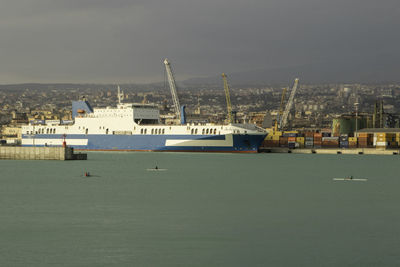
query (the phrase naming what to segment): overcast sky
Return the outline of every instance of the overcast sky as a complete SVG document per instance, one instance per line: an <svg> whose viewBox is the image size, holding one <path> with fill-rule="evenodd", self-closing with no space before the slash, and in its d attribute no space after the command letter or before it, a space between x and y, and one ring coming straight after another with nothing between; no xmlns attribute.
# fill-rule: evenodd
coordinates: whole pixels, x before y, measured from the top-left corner
<svg viewBox="0 0 400 267"><path fill-rule="evenodd" d="M0 84L29 82L142 83L164 80L163 58L167 57L173 65L177 79L214 75L224 72L234 72L336 62L351 62L356 65L376 63L382 68L399 64L400 60L400 0L394 0L0 0Z"/></svg>

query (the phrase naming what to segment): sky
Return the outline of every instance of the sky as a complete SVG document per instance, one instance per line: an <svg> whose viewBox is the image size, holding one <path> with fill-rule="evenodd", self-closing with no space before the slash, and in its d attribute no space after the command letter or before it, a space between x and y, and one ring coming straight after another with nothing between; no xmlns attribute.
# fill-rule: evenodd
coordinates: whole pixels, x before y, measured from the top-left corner
<svg viewBox="0 0 400 267"><path fill-rule="evenodd" d="M210 0L0 0L0 84L36 82L43 83L143 83L163 81L164 77L163 59L168 57L178 80L196 77L204 77L227 73L286 68L306 65L316 66L349 64L348 75L365 65L382 70L400 68L400 1L394 0Z"/></svg>

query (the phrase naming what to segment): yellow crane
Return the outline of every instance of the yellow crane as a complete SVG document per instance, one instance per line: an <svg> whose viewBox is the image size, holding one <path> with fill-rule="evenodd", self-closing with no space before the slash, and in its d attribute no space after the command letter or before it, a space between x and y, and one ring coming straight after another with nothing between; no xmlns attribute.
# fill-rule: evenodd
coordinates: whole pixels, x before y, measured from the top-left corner
<svg viewBox="0 0 400 267"><path fill-rule="evenodd" d="M283 114L283 110L285 98L286 93L287 89L286 87L284 88L283 89L282 95L281 97L280 108L278 113L277 116L275 123L274 131L277 132L278 130L278 123Z"/></svg>
<svg viewBox="0 0 400 267"><path fill-rule="evenodd" d="M229 87L226 74L224 73L222 73L222 76L224 84L224 88L226 97L227 107L228 117L228 121L229 123L233 123L232 108L230 98Z"/></svg>

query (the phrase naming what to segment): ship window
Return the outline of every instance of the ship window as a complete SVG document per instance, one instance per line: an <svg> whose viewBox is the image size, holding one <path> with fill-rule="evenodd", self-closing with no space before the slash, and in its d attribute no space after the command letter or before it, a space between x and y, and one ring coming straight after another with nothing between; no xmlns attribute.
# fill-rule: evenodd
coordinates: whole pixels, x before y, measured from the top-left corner
<svg viewBox="0 0 400 267"><path fill-rule="evenodd" d="M85 134L88 134L88 129L86 129Z"/></svg>
<svg viewBox="0 0 400 267"><path fill-rule="evenodd" d="M206 129L206 134L209 134L209 129Z"/></svg>
<svg viewBox="0 0 400 267"><path fill-rule="evenodd" d="M205 129L202 129L202 133L204 136L205 130Z"/></svg>
<svg viewBox="0 0 400 267"><path fill-rule="evenodd" d="M107 135L109 133L109 129L107 127L106 132Z"/></svg>
<svg viewBox="0 0 400 267"><path fill-rule="evenodd" d="M198 129L196 127L195 132L196 135L198 133Z"/></svg>
<svg viewBox="0 0 400 267"><path fill-rule="evenodd" d="M140 134L143 134L143 129L141 129L140 132Z"/></svg>
<svg viewBox="0 0 400 267"><path fill-rule="evenodd" d="M191 132L192 136L194 133L194 129L192 127Z"/></svg>
<svg viewBox="0 0 400 267"><path fill-rule="evenodd" d="M163 128L162 133L165 134L165 129L164 130Z"/></svg>
<svg viewBox="0 0 400 267"><path fill-rule="evenodd" d="M214 136L216 133L216 129L214 129Z"/></svg>
<svg viewBox="0 0 400 267"><path fill-rule="evenodd" d="M151 129L151 134L154 134L154 129Z"/></svg>
<svg viewBox="0 0 400 267"><path fill-rule="evenodd" d="M145 129L144 132L144 134L147 134L147 129Z"/></svg>

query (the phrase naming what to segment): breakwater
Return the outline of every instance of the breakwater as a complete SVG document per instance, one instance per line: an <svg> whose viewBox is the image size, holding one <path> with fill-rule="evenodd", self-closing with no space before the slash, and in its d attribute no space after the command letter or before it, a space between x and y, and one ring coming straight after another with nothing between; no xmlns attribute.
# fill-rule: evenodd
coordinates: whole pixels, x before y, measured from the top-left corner
<svg viewBox="0 0 400 267"><path fill-rule="evenodd" d="M87 160L87 154L75 153L74 152L73 148L69 147L30 147L8 146L0 146L0 159L19 160Z"/></svg>

